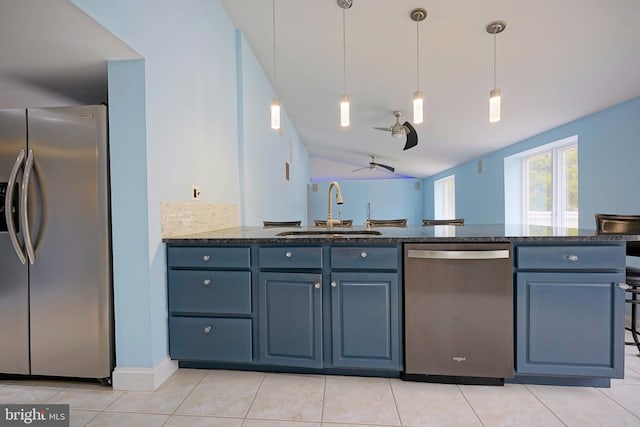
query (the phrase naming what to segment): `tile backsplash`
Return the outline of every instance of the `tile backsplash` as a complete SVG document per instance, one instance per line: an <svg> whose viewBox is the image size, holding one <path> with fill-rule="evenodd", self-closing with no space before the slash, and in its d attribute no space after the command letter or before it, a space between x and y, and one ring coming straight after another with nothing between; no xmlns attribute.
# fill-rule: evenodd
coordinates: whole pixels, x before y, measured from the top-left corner
<svg viewBox="0 0 640 427"><path fill-rule="evenodd" d="M162 238L170 238L188 234L203 232L235 227L240 226L239 217L239 207L233 204L191 202L175 202L163 201L161 204L161 228Z"/></svg>

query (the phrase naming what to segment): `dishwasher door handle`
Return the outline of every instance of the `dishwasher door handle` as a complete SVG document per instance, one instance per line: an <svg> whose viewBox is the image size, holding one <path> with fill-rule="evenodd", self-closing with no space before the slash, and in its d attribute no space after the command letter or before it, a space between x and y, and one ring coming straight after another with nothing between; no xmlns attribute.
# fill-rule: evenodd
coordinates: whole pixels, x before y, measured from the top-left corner
<svg viewBox="0 0 640 427"><path fill-rule="evenodd" d="M408 250L407 254L408 258L431 259L443 259L466 260L489 259L505 259L509 258L509 249L503 250Z"/></svg>

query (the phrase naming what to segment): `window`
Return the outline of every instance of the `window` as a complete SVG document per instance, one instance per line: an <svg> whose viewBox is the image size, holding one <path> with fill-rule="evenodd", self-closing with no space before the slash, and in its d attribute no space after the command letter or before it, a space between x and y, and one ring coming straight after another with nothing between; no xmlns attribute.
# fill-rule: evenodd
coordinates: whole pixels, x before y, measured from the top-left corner
<svg viewBox="0 0 640 427"><path fill-rule="evenodd" d="M550 226L564 228L578 228L578 144L577 135L505 158L505 221L512 223L520 223L526 226L537 225Z"/></svg>
<svg viewBox="0 0 640 427"><path fill-rule="evenodd" d="M455 219L455 174L447 177L434 181L434 219Z"/></svg>

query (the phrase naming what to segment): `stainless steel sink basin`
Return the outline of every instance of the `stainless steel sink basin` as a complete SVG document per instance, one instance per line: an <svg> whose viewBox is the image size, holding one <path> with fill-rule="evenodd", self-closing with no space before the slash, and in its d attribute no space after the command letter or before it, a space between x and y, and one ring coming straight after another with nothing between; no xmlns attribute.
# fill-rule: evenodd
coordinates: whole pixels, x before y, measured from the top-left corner
<svg viewBox="0 0 640 427"><path fill-rule="evenodd" d="M373 230L331 230L333 231L325 230L297 230L293 231L285 231L275 234L278 236L327 236L331 237L333 236L338 237L348 235L352 236L365 235L379 235L383 234L379 231Z"/></svg>

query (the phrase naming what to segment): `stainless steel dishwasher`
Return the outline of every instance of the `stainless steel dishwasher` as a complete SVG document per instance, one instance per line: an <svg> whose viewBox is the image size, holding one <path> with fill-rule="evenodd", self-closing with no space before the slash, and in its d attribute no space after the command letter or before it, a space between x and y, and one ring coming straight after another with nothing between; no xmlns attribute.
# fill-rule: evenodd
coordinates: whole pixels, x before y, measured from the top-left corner
<svg viewBox="0 0 640 427"><path fill-rule="evenodd" d="M512 247L507 243L475 243L459 244L435 243L431 244L405 244L404 251L405 370L401 378L408 380L473 384L487 384L500 385L504 383L504 378L513 378L514 360Z"/></svg>

